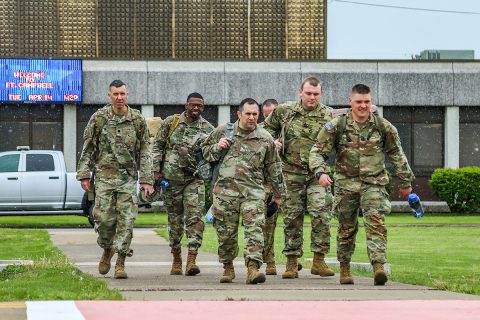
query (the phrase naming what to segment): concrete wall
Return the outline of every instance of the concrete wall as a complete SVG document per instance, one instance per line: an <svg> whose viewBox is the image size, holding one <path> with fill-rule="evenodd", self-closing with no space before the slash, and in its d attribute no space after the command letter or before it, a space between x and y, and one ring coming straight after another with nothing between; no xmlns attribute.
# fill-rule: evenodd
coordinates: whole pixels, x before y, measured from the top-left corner
<svg viewBox="0 0 480 320"><path fill-rule="evenodd" d="M204 95L206 103L212 105L237 105L244 97L252 97L260 101L273 96L280 101L297 100L297 91L302 79L311 75L319 77L324 85L324 96L322 102L331 105L345 105L351 88L355 83L365 83L373 89L374 102L381 106L465 106L480 105L480 62L422 62L418 61L400 62L335 62L214 62L174 61L94 61L84 60L84 104L104 104L107 100L106 93L109 83L115 79L121 79L127 83L130 92L129 103L143 105L183 104L188 93L197 91Z"/></svg>

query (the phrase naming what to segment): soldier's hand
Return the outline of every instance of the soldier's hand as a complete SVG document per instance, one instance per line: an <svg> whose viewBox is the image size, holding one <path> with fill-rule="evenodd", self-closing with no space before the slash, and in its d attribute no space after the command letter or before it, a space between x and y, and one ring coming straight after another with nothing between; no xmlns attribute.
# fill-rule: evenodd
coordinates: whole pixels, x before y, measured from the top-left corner
<svg viewBox="0 0 480 320"><path fill-rule="evenodd" d="M217 145L219 149L223 150L224 149L228 149L230 146L231 141L227 138L226 137L222 137L219 141Z"/></svg>
<svg viewBox="0 0 480 320"><path fill-rule="evenodd" d="M277 138L274 142L277 150L280 150L282 148L282 144Z"/></svg>
<svg viewBox="0 0 480 320"><path fill-rule="evenodd" d="M81 186L84 191L89 192L91 191L91 179L89 178L84 178L86 179L81 179Z"/></svg>
<svg viewBox="0 0 480 320"><path fill-rule="evenodd" d="M326 188L327 187L331 186L332 182L333 182L329 175L324 173L324 174L321 175L319 179L319 183L321 186Z"/></svg>
<svg viewBox="0 0 480 320"><path fill-rule="evenodd" d="M145 198L153 194L154 190L153 186L149 184L143 183L139 185L142 191L143 190Z"/></svg>
<svg viewBox="0 0 480 320"><path fill-rule="evenodd" d="M412 188L410 187L406 187L408 188L400 188L399 191L399 197L402 199L407 199L407 198L410 194L412 192Z"/></svg>

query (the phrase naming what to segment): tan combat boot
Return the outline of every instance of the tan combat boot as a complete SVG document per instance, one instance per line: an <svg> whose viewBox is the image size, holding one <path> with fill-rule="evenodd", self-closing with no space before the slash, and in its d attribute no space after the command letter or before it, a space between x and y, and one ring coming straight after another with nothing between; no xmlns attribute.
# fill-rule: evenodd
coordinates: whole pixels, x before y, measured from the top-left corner
<svg viewBox="0 0 480 320"><path fill-rule="evenodd" d="M282 278L285 279L291 279L298 278L298 269L297 256L289 255L291 256L287 256L287 258L286 271L282 274Z"/></svg>
<svg viewBox="0 0 480 320"><path fill-rule="evenodd" d="M173 256L173 260L171 269L170 274L171 275L181 275L183 274L182 267L182 262L181 251L180 250L172 252Z"/></svg>
<svg viewBox="0 0 480 320"><path fill-rule="evenodd" d="M100 274L104 275L108 273L111 267L111 260L114 254L115 254L115 250L112 248L104 248L104 250L103 254L99 263L98 269Z"/></svg>
<svg viewBox="0 0 480 320"><path fill-rule="evenodd" d="M275 261L271 261L266 263L266 275L277 275L277 273Z"/></svg>
<svg viewBox="0 0 480 320"><path fill-rule="evenodd" d="M374 285L384 285L388 280L386 273L384 270L384 268L383 264L379 263L373 263L374 279Z"/></svg>
<svg viewBox="0 0 480 320"><path fill-rule="evenodd" d="M314 252L313 264L311 270L311 274L315 275L319 275L322 277L334 276L335 275L334 271L327 266L324 259L324 253Z"/></svg>
<svg viewBox="0 0 480 320"><path fill-rule="evenodd" d="M354 281L350 271L350 266L349 262L340 262L340 284L354 284Z"/></svg>
<svg viewBox="0 0 480 320"><path fill-rule="evenodd" d="M196 264L196 257L198 253L198 251L196 250L189 250L188 253L187 259L186 270L185 272L186 276L194 276L199 273L200 273L200 269L199 268Z"/></svg>
<svg viewBox="0 0 480 320"><path fill-rule="evenodd" d="M224 272L222 278L220 279L220 283L231 283L234 278L235 280L235 274L234 267L232 262L227 262L229 263L224 263Z"/></svg>
<svg viewBox="0 0 480 320"><path fill-rule="evenodd" d="M260 272L259 271L259 264L257 261L253 260L249 260L247 264L247 275L246 284L253 284L264 283L266 279L264 274Z"/></svg>
<svg viewBox="0 0 480 320"><path fill-rule="evenodd" d="M125 271L125 261L126 255L119 254L116 262L115 269L114 278L119 279L124 279L128 278L127 274Z"/></svg>

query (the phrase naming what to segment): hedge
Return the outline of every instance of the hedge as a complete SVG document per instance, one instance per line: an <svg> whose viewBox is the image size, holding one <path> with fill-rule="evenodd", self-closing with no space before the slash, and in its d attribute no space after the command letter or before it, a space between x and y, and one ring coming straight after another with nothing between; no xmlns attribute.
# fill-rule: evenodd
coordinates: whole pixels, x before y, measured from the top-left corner
<svg viewBox="0 0 480 320"><path fill-rule="evenodd" d="M446 202L449 207L451 212L466 213L471 213L477 211L480 205L480 167L464 167L457 169L437 169L435 170L429 183L435 195L436 195L442 200Z"/></svg>

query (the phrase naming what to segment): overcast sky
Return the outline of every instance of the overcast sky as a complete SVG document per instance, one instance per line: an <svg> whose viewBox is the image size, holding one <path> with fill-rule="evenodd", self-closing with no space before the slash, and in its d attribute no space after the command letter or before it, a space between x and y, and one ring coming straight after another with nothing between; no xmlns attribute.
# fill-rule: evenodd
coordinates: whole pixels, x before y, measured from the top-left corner
<svg viewBox="0 0 480 320"><path fill-rule="evenodd" d="M328 28L327 58L332 59L408 59L426 49L438 49L475 50L475 59L480 59L480 0L355 0L351 1L327 0ZM407 7L416 9L405 9L392 7Z"/></svg>

